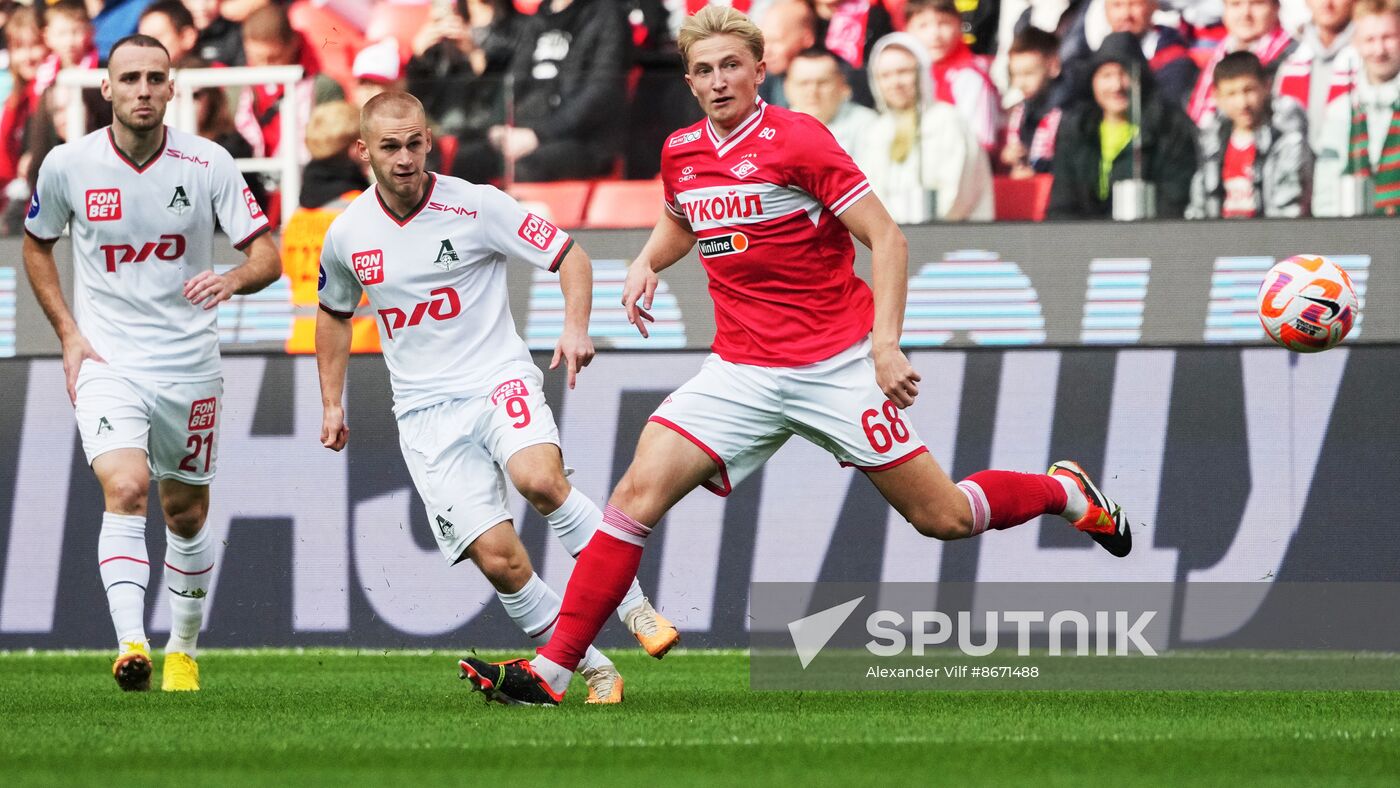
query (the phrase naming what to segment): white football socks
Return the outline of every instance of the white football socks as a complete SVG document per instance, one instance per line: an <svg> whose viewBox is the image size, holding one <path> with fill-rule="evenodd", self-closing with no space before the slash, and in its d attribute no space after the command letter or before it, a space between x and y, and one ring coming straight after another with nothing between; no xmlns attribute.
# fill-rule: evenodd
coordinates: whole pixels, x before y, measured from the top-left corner
<svg viewBox="0 0 1400 788"><path fill-rule="evenodd" d="M171 633L166 648L166 653L177 652L186 653L192 658L196 656L196 644L203 621L205 600L214 563L212 542L207 527L192 537L186 539L166 529L167 547L164 578L171 609Z"/></svg>
<svg viewBox="0 0 1400 788"><path fill-rule="evenodd" d="M585 548L603 521L603 514L590 498L574 488L561 506L553 512L545 516L546 521L561 543L574 558ZM645 597L637 579L633 578L632 582L617 610L618 619L626 621L626 614L644 603Z"/></svg>
<svg viewBox="0 0 1400 788"><path fill-rule="evenodd" d="M509 594L496 592L507 613L520 629L538 645L547 643L559 616L563 600L536 574L532 574L531 578L519 591ZM610 665L612 661L591 645L578 666L579 670ZM555 687L558 677L546 679L557 693L567 689L571 672L558 668L563 672L562 687Z"/></svg>
<svg viewBox="0 0 1400 788"><path fill-rule="evenodd" d="M126 643L143 643L147 641L144 628L145 598L150 572L145 536L146 517L105 512L98 540L99 571L106 592L120 652L127 649Z"/></svg>
<svg viewBox="0 0 1400 788"><path fill-rule="evenodd" d="M1060 482L1066 491L1067 499L1067 505L1060 515L1072 523L1076 522L1084 517L1087 513L1089 502L1086 496L1076 482L1067 476L1058 474L1051 476Z"/></svg>

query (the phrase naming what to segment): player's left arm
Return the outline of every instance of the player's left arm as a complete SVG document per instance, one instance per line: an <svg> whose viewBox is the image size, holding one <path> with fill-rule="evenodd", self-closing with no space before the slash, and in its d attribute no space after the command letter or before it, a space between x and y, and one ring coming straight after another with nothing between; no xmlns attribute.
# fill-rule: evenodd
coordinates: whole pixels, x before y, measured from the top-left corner
<svg viewBox="0 0 1400 788"><path fill-rule="evenodd" d="M568 388L574 389L578 372L594 359L595 349L588 332L590 319L593 281L591 259L578 243L573 242L559 266L560 283L565 303L564 328L555 349L550 369L558 368L561 359L565 361L568 369Z"/></svg>
<svg viewBox="0 0 1400 788"><path fill-rule="evenodd" d="M246 295L260 291L278 279L282 272L280 253L268 232L256 237L244 247L245 262L222 275L210 270L202 271L187 282L184 289L184 295L191 303L203 305L204 309L211 309L235 295Z"/></svg>
<svg viewBox="0 0 1400 788"><path fill-rule="evenodd" d="M877 196L868 192L840 214L840 219L853 236L872 251L872 273L874 302L873 353L879 387L900 409L912 405L918 394L918 383L921 379L899 347L907 296L908 268L908 247L906 239Z"/></svg>

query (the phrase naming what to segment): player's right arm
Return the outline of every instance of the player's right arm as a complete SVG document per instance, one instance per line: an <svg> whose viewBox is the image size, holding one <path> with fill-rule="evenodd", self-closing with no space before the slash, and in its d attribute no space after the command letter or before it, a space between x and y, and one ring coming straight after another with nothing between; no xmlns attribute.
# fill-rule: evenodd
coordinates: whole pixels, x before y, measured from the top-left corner
<svg viewBox="0 0 1400 788"><path fill-rule="evenodd" d="M352 339L352 318L361 293L360 285L336 254L332 232L328 232L322 247L318 298L320 306L316 324L315 347L323 408L322 445L334 451L342 451L350 435L343 408L343 395Z"/></svg>
<svg viewBox="0 0 1400 788"><path fill-rule="evenodd" d="M649 336L645 323L654 320L649 313L658 284L657 273L669 267L688 254L698 240L686 221L676 216L668 200L668 210L664 210L647 242L637 257L629 267L623 290L622 300L629 322L636 327L644 338Z"/></svg>
<svg viewBox="0 0 1400 788"><path fill-rule="evenodd" d="M71 403L76 401L76 383L83 361L89 359L105 363L81 333L63 295L53 254L54 241L42 241L27 233L23 243L23 258L27 277L39 303L61 342L66 384Z"/></svg>
<svg viewBox="0 0 1400 788"><path fill-rule="evenodd" d="M76 401L76 382L83 362L88 359L105 363L82 334L63 296L52 248L73 216L66 195L62 162L67 160L63 148L56 148L41 165L36 188L31 200L25 223L25 235L22 254L28 279L39 303L61 342L66 384L71 403Z"/></svg>

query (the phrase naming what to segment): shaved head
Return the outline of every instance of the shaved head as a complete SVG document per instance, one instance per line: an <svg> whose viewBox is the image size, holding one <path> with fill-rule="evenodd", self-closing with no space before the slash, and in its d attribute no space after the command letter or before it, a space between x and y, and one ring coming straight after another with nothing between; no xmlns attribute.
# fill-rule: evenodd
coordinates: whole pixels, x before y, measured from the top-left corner
<svg viewBox="0 0 1400 788"><path fill-rule="evenodd" d="M387 91L370 99L362 109L360 120L360 137L367 142L371 142L372 129L374 121L380 118L392 119L401 122L416 123L426 128L426 114L423 106L419 100L411 94L400 91Z"/></svg>

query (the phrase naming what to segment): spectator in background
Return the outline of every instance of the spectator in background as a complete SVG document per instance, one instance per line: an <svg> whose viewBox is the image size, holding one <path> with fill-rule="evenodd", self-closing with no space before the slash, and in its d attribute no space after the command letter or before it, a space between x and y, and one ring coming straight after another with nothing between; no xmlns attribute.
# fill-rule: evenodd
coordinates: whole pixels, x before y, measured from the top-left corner
<svg viewBox="0 0 1400 788"><path fill-rule="evenodd" d="M998 35L1002 5L1000 0L964 0L957 5L961 10L963 38L973 53L989 60L998 52Z"/></svg>
<svg viewBox="0 0 1400 788"><path fill-rule="evenodd" d="M313 107L327 101L344 99L343 90L335 81L321 74L315 52L291 26L285 10L276 5L267 5L251 14L243 24L244 50L248 66L302 65L305 73L294 89L293 100L303 129L309 118ZM252 147L254 157L275 156L280 148L280 105L285 89L280 85L259 85L243 90L235 115L235 122L239 131ZM300 152L301 161L309 160L309 155L303 147Z"/></svg>
<svg viewBox="0 0 1400 788"><path fill-rule="evenodd" d="M171 63L179 63L193 52L199 35L192 15L180 0L159 0L149 6L141 15L138 25L138 32L156 39L164 46L170 55Z"/></svg>
<svg viewBox="0 0 1400 788"><path fill-rule="evenodd" d="M455 6L435 5L429 22L412 41L413 54L406 67L408 91L421 100L429 118L439 133L464 138L485 139L488 129L504 121L503 77L519 44L524 20L510 0L460 0Z"/></svg>
<svg viewBox="0 0 1400 788"><path fill-rule="evenodd" d="M200 136L214 142L224 149L235 159L252 158L253 147L239 132L235 123L228 93L222 87L206 87L194 90L196 133ZM269 206L268 195L262 178L254 176L247 178L247 186L260 206ZM197 69L208 68L212 65L192 54L188 54L173 65L181 69Z"/></svg>
<svg viewBox="0 0 1400 788"><path fill-rule="evenodd" d="M361 163L352 157L352 149L359 136L359 109L345 101L332 101L318 106L313 111L306 130L306 144L312 158L305 168L299 204L304 208L322 208L349 193L358 193L369 187L369 181Z"/></svg>
<svg viewBox="0 0 1400 788"><path fill-rule="evenodd" d="M1215 101L1218 109L1200 132L1201 163L1192 182L1191 199L1186 215L1190 219L1218 218L1297 217L1308 215L1313 169L1312 155L1307 140L1307 119L1302 107L1290 97L1280 97L1271 101L1268 76L1258 58L1250 52L1235 52L1224 57L1213 71Z"/></svg>
<svg viewBox="0 0 1400 788"><path fill-rule="evenodd" d="M880 39L871 54L870 83L880 114L859 142L855 161L867 176L874 192L899 224L914 224L932 221L990 221L995 217L989 158L958 112L950 105L935 99L929 57L917 39L907 33L895 33Z"/></svg>
<svg viewBox="0 0 1400 788"><path fill-rule="evenodd" d="M352 75L356 81L354 92L351 98L355 108L360 109L373 97L387 91L405 91L406 81L402 74L401 62L398 42L393 39L386 39L367 46L356 55L352 67ZM310 151L314 160L316 152Z"/></svg>
<svg viewBox="0 0 1400 788"><path fill-rule="evenodd" d="M879 116L875 111L851 101L852 92L839 59L827 50L815 47L800 52L791 60L786 81L789 105L792 110L810 115L823 123L846 152L854 157L858 144Z"/></svg>
<svg viewBox="0 0 1400 788"><path fill-rule="evenodd" d="M1055 35L1033 27L1028 27L1016 35L1009 50L1008 64L1011 88L1024 98L1010 109L1005 139L1001 152L1001 161L1013 178L1026 178L1050 172L1053 166L1055 142L1063 106L1069 101L1069 81L1062 77L1059 56L1059 42Z"/></svg>
<svg viewBox="0 0 1400 788"><path fill-rule="evenodd" d="M195 50L197 56L208 63L235 66L244 65L244 59L240 24L223 17L220 12L220 0L181 0L191 14L198 32Z"/></svg>
<svg viewBox="0 0 1400 788"><path fill-rule="evenodd" d="M305 170L299 202L282 233L281 250L284 274L289 278L293 309L293 321L286 345L288 353L314 353L316 316L318 309L319 262L324 238L332 221L370 184L362 165L352 156L359 134L359 109L344 101L332 101L317 106L312 112L305 134L305 144L312 157ZM352 320L352 352L378 352L380 348L375 318L362 315ZM367 298L361 297L361 307L368 304Z"/></svg>
<svg viewBox="0 0 1400 788"><path fill-rule="evenodd" d="M499 125L491 127L485 140L461 144L452 172L470 181L483 183L502 176L507 158L513 160L516 181L543 181L597 177L609 173L617 163L626 125L625 78L631 55L630 29L614 0L549 0L525 23L520 46L511 64L515 101L513 126Z"/></svg>
<svg viewBox="0 0 1400 788"><path fill-rule="evenodd" d="M1103 0L1102 9L1108 33L1127 32L1137 37L1154 76L1157 88L1164 98L1185 106L1197 82L1199 70L1191 55L1191 47L1177 29L1152 23L1158 8L1158 0ZM1062 50L1070 80L1082 79L1082 71L1089 67L1093 52L1087 32L1088 15L1100 6L1091 3L1084 18L1072 29Z"/></svg>
<svg viewBox="0 0 1400 788"><path fill-rule="evenodd" d="M1227 53L1248 50L1258 57L1272 80L1274 72L1297 49L1297 42L1293 40L1279 22L1279 0L1224 0L1223 21L1227 35L1216 48L1210 60L1202 71L1188 103L1188 114L1194 122L1200 123L1208 118L1215 108L1213 101L1213 68Z"/></svg>
<svg viewBox="0 0 1400 788"><path fill-rule="evenodd" d="M81 0L62 0L46 9L42 17L44 43L50 53L37 71L33 89L36 95L43 95L54 82L59 71L66 68L97 68L99 55L93 45L92 28L87 11Z"/></svg>
<svg viewBox="0 0 1400 788"><path fill-rule="evenodd" d="M815 32L818 43L834 53L854 69L863 69L873 51L875 43L885 35L895 31L894 22L885 0L801 0L810 4L815 14ZM762 14L754 17L761 20Z"/></svg>
<svg viewBox="0 0 1400 788"><path fill-rule="evenodd" d="M1053 168L1054 180L1048 214L1052 218L1108 218L1111 214L1112 183L1134 178L1134 140L1141 140L1141 179L1155 185L1157 218L1182 218L1189 201L1191 181L1197 166L1197 130L1181 108L1157 94L1147 61L1136 38L1130 33L1110 33L1095 54L1089 78L1092 100L1083 100L1064 113L1057 139ZM1131 116L1133 73L1140 74L1141 116L1136 124Z"/></svg>
<svg viewBox="0 0 1400 788"><path fill-rule="evenodd" d="M1353 18L1353 45L1360 58L1359 74L1352 92L1335 97L1327 106L1315 170L1313 212L1317 216L1340 216L1345 207L1341 192L1344 174L1369 181L1372 213L1387 216L1400 214L1400 37L1400 6L1393 0L1357 0Z"/></svg>
<svg viewBox="0 0 1400 788"><path fill-rule="evenodd" d="M785 90L785 79L792 58L798 53L814 46L816 42L815 25L815 16L810 6L799 0L780 0L768 9L759 25L764 37L764 62L766 66L766 78L759 88L759 95L768 103L783 107L789 106Z"/></svg>
<svg viewBox="0 0 1400 788"><path fill-rule="evenodd" d="M24 149L24 135L26 127L38 104L38 100L33 88L39 67L48 54L34 10L30 7L18 7L11 15L4 27L12 85L9 93L0 109L0 184L8 184L17 178L19 161Z"/></svg>
<svg viewBox="0 0 1400 788"><path fill-rule="evenodd" d="M1355 0L1308 0L1313 20L1303 27L1298 48L1279 66L1274 87L1278 95L1288 96L1299 102L1307 111L1310 142L1315 149L1319 145L1328 103L1337 96L1349 91L1357 76L1359 57L1350 45L1353 36L1352 17Z"/></svg>
<svg viewBox="0 0 1400 788"><path fill-rule="evenodd" d="M151 0L89 0L87 9L99 8L100 10L92 16L93 40L101 63L105 63L112 45L122 38L137 32L139 19L146 6L150 4Z"/></svg>
<svg viewBox="0 0 1400 788"><path fill-rule="evenodd" d="M68 141L68 117L70 112L81 112L85 114L84 128L89 131L111 124L111 104L103 99L99 89L80 89L53 85L44 93L28 126L25 137L25 150L19 166L19 175L26 178L31 194L36 185L39 169L49 152L58 145Z"/></svg>
<svg viewBox="0 0 1400 788"><path fill-rule="evenodd" d="M953 105L963 117L984 149L991 152L996 150L1001 123L1000 98L984 65L963 40L962 18L955 0L909 0L905 7L908 32L921 42L933 61L932 72L936 100Z"/></svg>

